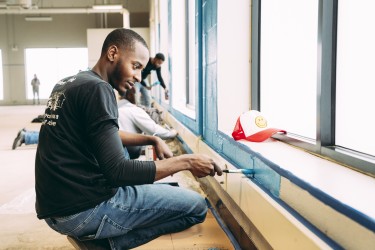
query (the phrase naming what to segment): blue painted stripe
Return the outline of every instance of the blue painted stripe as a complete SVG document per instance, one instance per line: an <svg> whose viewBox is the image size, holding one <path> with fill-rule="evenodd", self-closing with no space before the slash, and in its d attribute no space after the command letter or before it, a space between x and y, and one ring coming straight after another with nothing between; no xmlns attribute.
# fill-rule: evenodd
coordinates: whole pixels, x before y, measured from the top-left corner
<svg viewBox="0 0 375 250"><path fill-rule="evenodd" d="M262 158L265 163L276 172L282 176L289 180L296 185L310 193L313 196L325 204L329 206L335 210L345 215L370 230L374 232L375 230L375 220L367 215L357 210L352 207L345 204L329 195L323 191L313 186L309 183L301 179L290 172L284 169L260 155L260 154L256 153L258 158Z"/></svg>
<svg viewBox="0 0 375 250"><path fill-rule="evenodd" d="M269 189L265 188L257 179L249 178L252 181L281 206L285 209L293 216L305 226L318 237L333 249L341 250L345 248L342 247L335 241L330 238L301 215L282 200L278 197L271 193ZM194 153L179 135L177 137L180 141L182 145L182 146L187 153ZM236 166L235 162L234 162L226 156L220 154L220 156L234 166ZM248 146L247 149L248 151Z"/></svg>
<svg viewBox="0 0 375 250"><path fill-rule="evenodd" d="M281 199L274 196L270 192L270 191L263 186L257 180L253 180L253 182L272 198L282 207L287 211L295 218L300 222L313 233L333 249L338 250L343 250L344 248L335 241L329 237L318 228L300 214Z"/></svg>
<svg viewBox="0 0 375 250"><path fill-rule="evenodd" d="M261 158L257 157L253 157L254 165L254 179L256 179L263 186L271 192L275 197L279 197L280 193L280 188L281 176L266 164Z"/></svg>
<svg viewBox="0 0 375 250"><path fill-rule="evenodd" d="M176 135L178 136L176 137L180 142L185 152L189 154L194 153L190 148L185 142L180 135Z"/></svg>
<svg viewBox="0 0 375 250"><path fill-rule="evenodd" d="M272 162L260 154L249 149L247 149L246 152L250 152L253 156L258 158L262 160L265 164L271 168L276 172L282 176L289 180L296 185L310 193L313 196L325 204L331 207L335 210L341 213L350 218L371 231L375 232L375 219L345 204L303 180L299 178L289 171L282 168L278 165ZM234 139L225 134L221 135L228 140L223 143L229 143L234 140ZM238 143L238 149L243 149L243 147L249 148L241 143Z"/></svg>
<svg viewBox="0 0 375 250"><path fill-rule="evenodd" d="M232 244L235 248L235 250L239 250L243 249L241 247L234 236L230 230L223 221L220 216L217 212L212 206L207 198L205 199L208 207L211 211L216 220L225 233L228 237Z"/></svg>
<svg viewBox="0 0 375 250"><path fill-rule="evenodd" d="M345 215L371 231L375 232L375 220L371 217L336 199L330 196L326 193L306 182L297 177L288 171L282 170L288 173L285 173L285 178L289 179L293 183L302 188L321 201L326 205L330 206L337 211Z"/></svg>

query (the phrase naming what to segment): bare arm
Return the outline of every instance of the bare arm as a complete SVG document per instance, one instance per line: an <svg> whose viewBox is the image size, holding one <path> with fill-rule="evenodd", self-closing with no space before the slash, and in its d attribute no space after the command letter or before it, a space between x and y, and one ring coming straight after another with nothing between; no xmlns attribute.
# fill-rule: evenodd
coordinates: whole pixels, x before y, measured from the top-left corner
<svg viewBox="0 0 375 250"><path fill-rule="evenodd" d="M127 132L123 131L119 131L119 135L123 145L126 146L136 146L149 145L153 145L157 156L160 159L169 158L173 156L173 154L166 143L160 138L155 136L146 135Z"/></svg>

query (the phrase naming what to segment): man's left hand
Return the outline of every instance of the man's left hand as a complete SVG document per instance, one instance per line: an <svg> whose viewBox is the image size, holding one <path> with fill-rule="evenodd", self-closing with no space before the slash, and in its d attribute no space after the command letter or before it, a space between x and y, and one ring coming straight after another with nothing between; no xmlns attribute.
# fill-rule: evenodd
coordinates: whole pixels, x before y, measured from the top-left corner
<svg viewBox="0 0 375 250"><path fill-rule="evenodd" d="M161 160L164 159L173 157L173 153L172 152L168 146L161 138L157 137L155 137L155 144L153 145L154 147L157 158Z"/></svg>

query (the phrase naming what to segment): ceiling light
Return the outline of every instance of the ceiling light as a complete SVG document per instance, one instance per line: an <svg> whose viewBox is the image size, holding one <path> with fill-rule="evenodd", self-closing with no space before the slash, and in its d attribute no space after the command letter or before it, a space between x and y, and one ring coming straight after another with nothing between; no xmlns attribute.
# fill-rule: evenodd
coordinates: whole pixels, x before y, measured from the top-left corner
<svg viewBox="0 0 375 250"><path fill-rule="evenodd" d="M52 17L50 16L27 16L29 17L25 17L25 21L52 21Z"/></svg>
<svg viewBox="0 0 375 250"><path fill-rule="evenodd" d="M121 5L93 5L92 8L94 9L98 9L102 10L104 9L109 10L107 9L114 10L123 9L123 6Z"/></svg>

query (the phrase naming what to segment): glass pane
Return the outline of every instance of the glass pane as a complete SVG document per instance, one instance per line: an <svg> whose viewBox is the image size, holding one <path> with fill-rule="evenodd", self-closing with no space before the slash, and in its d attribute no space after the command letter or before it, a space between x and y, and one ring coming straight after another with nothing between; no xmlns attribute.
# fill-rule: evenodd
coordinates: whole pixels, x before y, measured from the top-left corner
<svg viewBox="0 0 375 250"><path fill-rule="evenodd" d="M351 149L372 155L375 155L375 134L373 130L375 126L375 117L372 110L375 106L375 101L374 97L375 89L374 59L375 57L375 34L374 30L375 18L373 14L375 7L375 1L371 0L360 0L354 1L344 0L340 0L338 12L337 64L336 111L336 145L342 146Z"/></svg>
<svg viewBox="0 0 375 250"><path fill-rule="evenodd" d="M2 52L0 49L0 100L3 100L4 97L3 92L4 87L3 82L3 67L2 56Z"/></svg>
<svg viewBox="0 0 375 250"><path fill-rule="evenodd" d="M195 5L195 1L188 1L188 16L189 28L188 32L189 32L188 36L189 42L188 41L189 51L189 72L188 95L188 105L193 109L195 106L196 83L196 74L197 70L196 65L196 49L194 49L198 46L196 43L197 41L195 36L196 34L195 29L197 24L195 22L196 10Z"/></svg>
<svg viewBox="0 0 375 250"><path fill-rule="evenodd" d="M186 1L172 1L172 34L171 32L172 40L172 48L173 48L171 57L172 59L171 64L172 62L172 83L172 105L174 108L187 115L189 115L186 105L187 103L187 77L186 79L187 72L187 68L188 56L186 48L187 44L186 19Z"/></svg>
<svg viewBox="0 0 375 250"><path fill-rule="evenodd" d="M40 81L40 99L48 99L53 87L58 81L64 77L78 73L80 69L85 71L88 67L88 55L87 48L39 48L35 49L25 49L26 63L26 70L27 98L32 100L33 96L31 82L35 73Z"/></svg>
<svg viewBox="0 0 375 250"><path fill-rule="evenodd" d="M217 6L217 50L217 97L218 119L218 128L220 131L231 135L234 127L239 116L250 109L251 97L250 99L251 75L251 7L248 0L236 0L236 4L233 4L233 1L218 1Z"/></svg>
<svg viewBox="0 0 375 250"><path fill-rule="evenodd" d="M263 0L261 3L261 25L260 58L261 110L266 117L271 125L308 138L316 139L316 106L317 84L317 48L318 16L318 0L286 0L282 1L276 0Z"/></svg>
<svg viewBox="0 0 375 250"><path fill-rule="evenodd" d="M162 52L165 56L165 62L164 62L161 70L162 76L166 85L169 90L171 90L170 81L170 75L169 66L170 62L169 60L170 56L169 53L169 36L168 32L169 24L169 20L168 1L159 1L159 15L158 13L159 21L159 51ZM161 87L155 89L160 93L158 93L158 95L161 99L161 101L168 104L170 99L166 100L165 99L163 95L164 95L164 91Z"/></svg>

